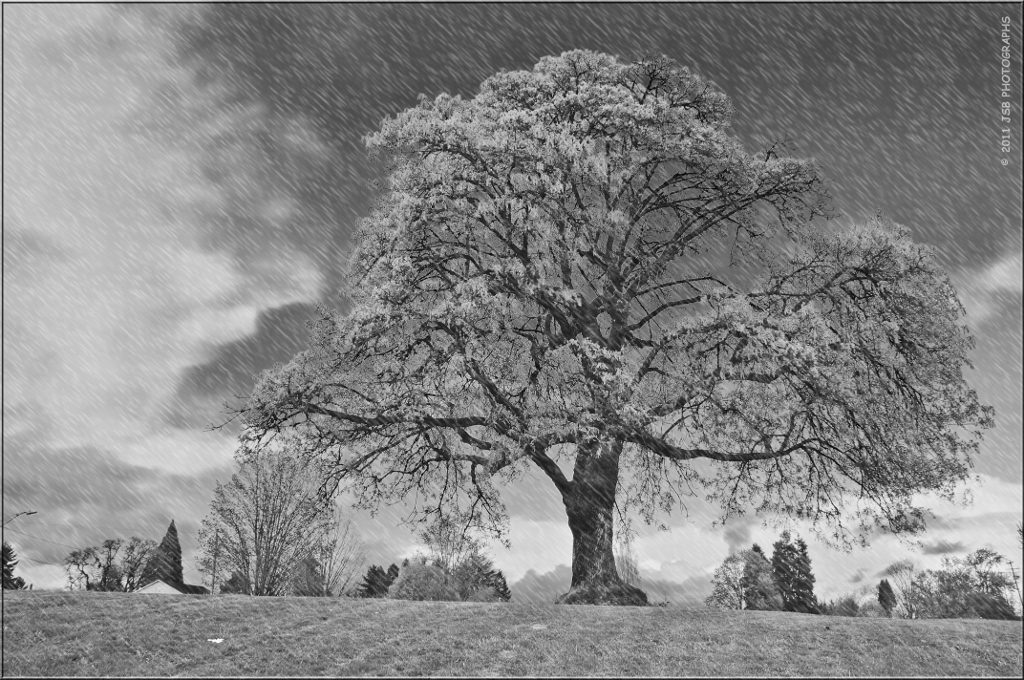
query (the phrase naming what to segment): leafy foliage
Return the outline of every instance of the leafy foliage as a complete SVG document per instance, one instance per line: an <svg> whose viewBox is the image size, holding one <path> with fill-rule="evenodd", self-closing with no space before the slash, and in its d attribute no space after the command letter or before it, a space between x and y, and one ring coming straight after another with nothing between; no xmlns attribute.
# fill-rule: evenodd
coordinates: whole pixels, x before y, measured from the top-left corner
<svg viewBox="0 0 1024 680"><path fill-rule="evenodd" d="M459 594L448 582L445 572L440 566L415 562L411 563L402 569L397 578L387 591L387 597L391 599L445 601L456 601L460 599Z"/></svg>
<svg viewBox="0 0 1024 680"><path fill-rule="evenodd" d="M745 603L742 582L745 564L742 555L736 554L726 558L722 565L715 570L712 579L713 593L705 600L707 607L737 610L743 609Z"/></svg>
<svg viewBox="0 0 1024 680"><path fill-rule="evenodd" d="M479 551L474 551L452 570L449 582L454 588L460 599L468 601L511 601L511 595L504 576L501 571L495 568L493 562Z"/></svg>
<svg viewBox="0 0 1024 680"><path fill-rule="evenodd" d="M934 570L921 570L910 560L895 562L884 571L892 580L897 602L896 611L902 618L979 618L1011 620L1017 618L1010 599L1013 580L996 568L1006 559L991 549L982 548L962 558L944 556L941 568Z"/></svg>
<svg viewBox="0 0 1024 680"><path fill-rule="evenodd" d="M760 547L755 543L750 550L742 553L744 560L744 569L741 581L741 588L743 592L747 609L758 610L783 610L783 603L779 589L775 582L772 566Z"/></svg>
<svg viewBox="0 0 1024 680"><path fill-rule="evenodd" d="M815 220L830 213L823 177L814 162L783 157L778 143L748 155L728 133L733 106L713 85L663 57L627 63L595 52L574 51L543 59L530 71L503 72L486 79L473 99L440 95L385 121L366 144L388 164L389 178L379 204L360 227L345 292L353 305L345 317L323 309L307 351L262 376L242 411L247 436L257 447L282 430L300 431L308 460L320 460L328 492L344 482L368 508L395 498L430 498L411 510L422 518L452 513L501 537L508 519L490 477L517 478L527 466L537 466L561 493L574 536L573 586L621 584L612 553L612 507L637 507L650 523L660 498L671 511L674 494L699 482L727 518L749 507L811 520L820 538L847 544L877 530L914 534L923 530L923 511L911 499L928 491L949 498L967 475L982 432L993 420L962 377L973 341L958 321L964 310L930 249L912 243L908 229L879 217L864 225L828 230ZM786 601L806 609L807 582ZM574 474L566 478L556 459L569 456Z"/></svg>
<svg viewBox="0 0 1024 680"><path fill-rule="evenodd" d="M328 596L322 565L313 556L306 556L298 565L292 577L290 590L292 595L308 597L321 597Z"/></svg>
<svg viewBox="0 0 1024 680"><path fill-rule="evenodd" d="M219 593L224 594L241 594L246 595L250 594L250 588L246 580L244 575L234 570L231 575L218 589Z"/></svg>
<svg viewBox="0 0 1024 680"><path fill-rule="evenodd" d="M706 600L707 606L726 609L783 610L783 603L779 589L775 582L772 566L758 545L754 544L751 549L742 551L727 558L715 572L712 579L713 593Z"/></svg>
<svg viewBox="0 0 1024 680"><path fill-rule="evenodd" d="M390 587L400 574L400 570L396 565L392 564L387 571L377 565L371 565L368 569L359 590L360 596L366 598L382 598L387 596Z"/></svg>
<svg viewBox="0 0 1024 680"><path fill-rule="evenodd" d="M941 569L926 571L916 584L919 609L918 615L922 618L977 618L1011 620L1017 618L1008 596L1012 584L1010 579L995 568L1005 560L1002 556L989 549L982 548L962 558L943 557Z"/></svg>
<svg viewBox="0 0 1024 680"><path fill-rule="evenodd" d="M859 615L861 607L854 596L849 594L828 602L820 602L817 607L821 614L832 616L857 617Z"/></svg>

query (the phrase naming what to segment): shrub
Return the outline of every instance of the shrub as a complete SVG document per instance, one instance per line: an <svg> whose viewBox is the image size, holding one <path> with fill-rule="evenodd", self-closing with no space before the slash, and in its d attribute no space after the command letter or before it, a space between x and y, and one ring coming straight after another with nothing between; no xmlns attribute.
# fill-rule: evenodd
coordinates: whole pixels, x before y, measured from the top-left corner
<svg viewBox="0 0 1024 680"><path fill-rule="evenodd" d="M464 599L469 602L497 602L502 601L495 589L489 586L485 586L477 590Z"/></svg>
<svg viewBox="0 0 1024 680"><path fill-rule="evenodd" d="M869 601L860 605L859 610L856 615L857 617L878 618L887 618L890 616L878 601Z"/></svg>
<svg viewBox="0 0 1024 680"><path fill-rule="evenodd" d="M444 571L437 566L421 564L411 562L403 568L395 581L388 590L387 597L393 599L424 601L456 601L460 599L458 594L452 587L447 584Z"/></svg>
<svg viewBox="0 0 1024 680"><path fill-rule="evenodd" d="M821 613L832 616L838 616L855 617L859 615L860 607L853 595L848 594L826 604L820 608Z"/></svg>

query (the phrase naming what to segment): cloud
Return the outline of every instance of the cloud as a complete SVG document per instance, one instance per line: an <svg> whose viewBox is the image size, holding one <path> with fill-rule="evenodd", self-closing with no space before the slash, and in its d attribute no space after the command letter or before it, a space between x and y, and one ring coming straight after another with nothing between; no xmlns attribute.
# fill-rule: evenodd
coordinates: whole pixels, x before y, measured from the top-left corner
<svg viewBox="0 0 1024 680"><path fill-rule="evenodd" d="M1006 255L998 260L987 265L973 270L962 270L955 275L954 279L958 294L968 314L968 321L977 324L991 320L1004 305L1020 305L1020 297L1024 283L1024 268L1022 268L1022 253L1018 251Z"/></svg>
<svg viewBox="0 0 1024 680"><path fill-rule="evenodd" d="M519 580L509 584L509 588L512 594L514 603L541 603L550 604L559 596L569 591L571 585L572 575L571 568L564 564L560 564L552 570L544 573L539 573L533 569L528 570L524 576Z"/></svg>
<svg viewBox="0 0 1024 680"><path fill-rule="evenodd" d="M922 553L928 555L943 555L951 553L966 551L963 542L959 541L951 541L939 539L930 543L924 543L922 546Z"/></svg>
<svg viewBox="0 0 1024 680"><path fill-rule="evenodd" d="M183 564L187 570L192 568L200 519L206 515L216 479L226 481L233 471L227 465L208 467L191 475L125 462L109 451L94 447L56 448L37 443L28 437L4 434L4 504L6 509L34 510L37 514L20 518L7 529L14 531L10 539L19 547L19 553L36 564L19 565L19 573L38 587L59 587L52 569L41 569L45 565L59 565L71 549L100 544L106 538L127 538L134 535L159 541L172 518L182 533Z"/></svg>
<svg viewBox="0 0 1024 680"><path fill-rule="evenodd" d="M234 402L236 396L245 394L251 389L254 375L271 367L276 363L284 363L306 348L309 331L304 324L316 317L315 307L305 303L294 303L284 306L263 310L256 317L252 334L222 344L212 349L209 359L186 368L178 379L173 398L166 403L165 422L180 428L206 427L217 419L225 401Z"/></svg>
<svg viewBox="0 0 1024 680"><path fill-rule="evenodd" d="M729 554L731 555L749 548L751 543L751 534L750 530L752 525L759 522L751 518L742 517L730 518L726 526L723 536L729 547Z"/></svg>
<svg viewBox="0 0 1024 680"><path fill-rule="evenodd" d="M867 573L867 570L863 568L860 568L850 577L849 582L853 584L859 583L863 581Z"/></svg>

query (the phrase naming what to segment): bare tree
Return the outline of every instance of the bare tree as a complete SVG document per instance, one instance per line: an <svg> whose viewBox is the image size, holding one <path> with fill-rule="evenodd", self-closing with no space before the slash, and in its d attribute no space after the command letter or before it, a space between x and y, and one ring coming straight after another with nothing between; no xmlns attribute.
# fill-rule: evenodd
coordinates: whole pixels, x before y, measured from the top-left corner
<svg viewBox="0 0 1024 680"><path fill-rule="evenodd" d="M325 595L338 596L347 591L359 578L366 560L365 555L365 545L356 527L340 507L335 507L332 520L322 542L317 547L316 556L323 569Z"/></svg>
<svg viewBox="0 0 1024 680"><path fill-rule="evenodd" d="M348 484L366 508L400 498L415 499L414 516L466 513L477 527L504 537L508 521L491 476L512 481L531 465L545 475L561 496L573 537L571 589L560 602L646 603L644 592L621 581L613 557L613 507L639 507L645 521L699 484L728 518L748 508L811 519L819 539L836 544L865 543L877 524L898 535L922 532L925 512L913 500L930 491L948 499L969 476L972 456L993 415L962 377L972 345L954 287L929 248L913 243L908 229L878 217L865 224L829 229L820 220L831 213L824 178L815 163L783 156L783 144L749 155L729 133L732 105L714 85L663 57L625 62L594 52L574 51L542 59L531 71L503 72L487 79L473 99L441 95L384 122L366 143L389 164L386 192L359 231L344 293L352 303L346 316L323 309L307 352L262 376L242 411L247 436L259 447L284 429L302 432L310 459L321 460L329 490ZM558 464L567 458L571 477Z"/></svg>
<svg viewBox="0 0 1024 680"><path fill-rule="evenodd" d="M924 571L920 570L914 561L908 559L895 562L888 567L883 573L890 581L896 600L896 606L893 610L899 617L908 619L919 618L922 595L927 579L927 575Z"/></svg>
<svg viewBox="0 0 1024 680"><path fill-rule="evenodd" d="M279 595L284 593L301 562L312 554L330 527L331 511L319 493L320 478L317 470L301 463L296 457L298 442L295 438L286 436L279 439L275 447L266 447L254 452L243 447L238 454L238 469L228 484L217 484L210 513L203 521L199 536L201 555L197 561L200 571L211 575L215 548L218 554L219 570L238 575L239 583L245 583L250 595Z"/></svg>
<svg viewBox="0 0 1024 680"><path fill-rule="evenodd" d="M98 590L107 591L123 591L122 573L117 561L118 556L123 543L123 539L107 539L94 551L95 559L95 566L98 573L98 581L92 585Z"/></svg>
<svg viewBox="0 0 1024 680"><path fill-rule="evenodd" d="M133 592L140 587L142 574L156 550L157 545L155 541L132 536L124 547L124 551L120 564L120 570L123 581L123 589L127 592Z"/></svg>
<svg viewBox="0 0 1024 680"><path fill-rule="evenodd" d="M77 589L90 590L95 577L94 571L97 560L97 550L94 546L81 549L73 550L65 559L63 565L68 581L68 589L72 590Z"/></svg>

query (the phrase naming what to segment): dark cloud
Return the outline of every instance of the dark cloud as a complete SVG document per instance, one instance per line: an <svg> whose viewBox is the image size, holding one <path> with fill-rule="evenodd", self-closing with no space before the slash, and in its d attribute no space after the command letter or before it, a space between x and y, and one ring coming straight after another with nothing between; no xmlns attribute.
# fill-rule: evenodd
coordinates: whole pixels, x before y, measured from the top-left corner
<svg viewBox="0 0 1024 680"><path fill-rule="evenodd" d="M37 540L22 542L25 556L37 561L59 564L70 549L98 544L107 538L127 538L134 535L159 541L171 518L187 537L182 541L191 556L201 519L207 513L216 479L226 481L232 473L228 467L211 468L192 474L174 473L125 462L96 447L57 448L34 444L16 435L4 437L4 514L34 509L35 515L19 519L11 529L33 535Z"/></svg>
<svg viewBox="0 0 1024 680"><path fill-rule="evenodd" d="M726 541L728 545L730 555L750 548L752 544L751 539L751 528L756 524L760 524L759 520L747 517L734 517L729 519L725 526L723 537Z"/></svg>
<svg viewBox="0 0 1024 680"><path fill-rule="evenodd" d="M942 555L964 551L965 547L963 543L959 541L948 541L940 539L930 543L926 543L922 544L922 553L928 555Z"/></svg>
<svg viewBox="0 0 1024 680"><path fill-rule="evenodd" d="M868 570L864 568L860 568L850 577L849 582L853 584L861 583L865 578Z"/></svg>
<svg viewBox="0 0 1024 680"><path fill-rule="evenodd" d="M187 368L181 377L173 400L168 406L166 419L169 424L183 428L205 427L216 422L222 402L231 401L250 392L254 384L254 376L278 363L288 362L293 356L307 347L309 332L305 324L318 316L312 304L296 303L281 307L265 310L258 315L256 332L241 339L218 346L209 361Z"/></svg>
<svg viewBox="0 0 1024 680"><path fill-rule="evenodd" d="M53 238L43 233L24 227L16 216L5 216L3 226L3 267L5 281L17 272L25 270L31 271L40 266L40 261L64 261L70 257L70 251Z"/></svg>

